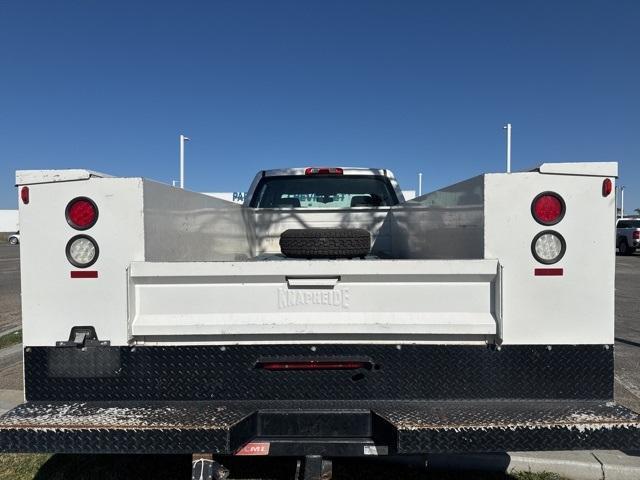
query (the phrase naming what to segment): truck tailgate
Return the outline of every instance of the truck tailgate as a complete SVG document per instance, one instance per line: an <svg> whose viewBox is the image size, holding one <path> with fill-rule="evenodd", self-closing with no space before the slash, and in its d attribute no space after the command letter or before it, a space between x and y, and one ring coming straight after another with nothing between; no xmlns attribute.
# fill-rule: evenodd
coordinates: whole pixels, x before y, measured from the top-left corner
<svg viewBox="0 0 640 480"><path fill-rule="evenodd" d="M378 335L492 335L496 333L498 320L499 270L497 260L377 260L361 260L216 262L132 262L129 271L130 332L135 336L338 334Z"/></svg>

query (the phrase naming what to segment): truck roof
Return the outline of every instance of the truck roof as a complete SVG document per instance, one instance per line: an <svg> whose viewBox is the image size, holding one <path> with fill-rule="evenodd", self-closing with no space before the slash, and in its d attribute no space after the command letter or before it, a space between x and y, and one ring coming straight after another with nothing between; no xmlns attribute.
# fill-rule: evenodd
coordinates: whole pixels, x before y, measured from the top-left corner
<svg viewBox="0 0 640 480"><path fill-rule="evenodd" d="M263 170L257 175L264 176L282 176L301 175L305 175L308 168L332 168L341 169L343 175L363 175L386 176L390 178L394 178L393 173L387 169L362 167L348 167L338 166L326 167L323 166L319 167L297 167Z"/></svg>

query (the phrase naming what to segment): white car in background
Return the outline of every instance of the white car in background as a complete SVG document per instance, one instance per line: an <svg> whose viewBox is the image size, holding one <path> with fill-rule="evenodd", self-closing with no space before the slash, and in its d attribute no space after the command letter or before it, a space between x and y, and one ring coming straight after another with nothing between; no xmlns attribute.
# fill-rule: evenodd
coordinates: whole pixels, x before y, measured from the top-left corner
<svg viewBox="0 0 640 480"><path fill-rule="evenodd" d="M20 236L19 232L17 232L15 233L10 235L7 240L10 245L18 245L20 242Z"/></svg>
<svg viewBox="0 0 640 480"><path fill-rule="evenodd" d="M616 246L620 255L632 255L640 246L640 219L636 218L622 218L617 221L616 227L617 231L616 236Z"/></svg>

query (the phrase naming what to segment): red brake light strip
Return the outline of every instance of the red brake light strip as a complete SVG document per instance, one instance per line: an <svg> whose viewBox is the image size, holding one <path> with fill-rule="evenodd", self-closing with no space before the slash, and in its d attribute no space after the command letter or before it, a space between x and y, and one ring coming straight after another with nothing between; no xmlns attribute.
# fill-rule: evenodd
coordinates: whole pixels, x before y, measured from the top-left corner
<svg viewBox="0 0 640 480"><path fill-rule="evenodd" d="M70 271L70 278L98 278L98 271L93 271L82 270L78 271Z"/></svg>
<svg viewBox="0 0 640 480"><path fill-rule="evenodd" d="M534 275L537 276L563 276L563 268L535 268L534 271Z"/></svg>
<svg viewBox="0 0 640 480"><path fill-rule="evenodd" d="M305 175L326 174L330 174L341 175L344 173L342 168L332 167L310 167L305 169Z"/></svg>
<svg viewBox="0 0 640 480"><path fill-rule="evenodd" d="M292 361L290 362L261 362L256 365L260 368L271 371L296 370L353 370L367 367L367 362L351 361L347 361L343 362L339 361Z"/></svg>

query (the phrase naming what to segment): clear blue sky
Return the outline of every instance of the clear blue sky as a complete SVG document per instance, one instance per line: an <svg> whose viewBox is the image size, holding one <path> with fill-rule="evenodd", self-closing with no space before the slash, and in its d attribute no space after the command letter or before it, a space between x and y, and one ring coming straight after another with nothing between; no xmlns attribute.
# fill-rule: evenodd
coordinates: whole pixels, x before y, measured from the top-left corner
<svg viewBox="0 0 640 480"><path fill-rule="evenodd" d="M58 1L0 0L0 209L17 205L13 182L15 169L88 168L120 176L144 176L167 182L178 178L178 133L183 132L193 139L188 145L187 188L199 191L244 191L256 170L269 167L319 165L385 166L394 170L405 188L416 188L416 172L423 171L426 191L484 172L504 169L504 122L513 122L514 168L526 168L544 161L619 160L622 183L627 184L626 208L640 207L640 2L636 1L302 1Z"/></svg>

